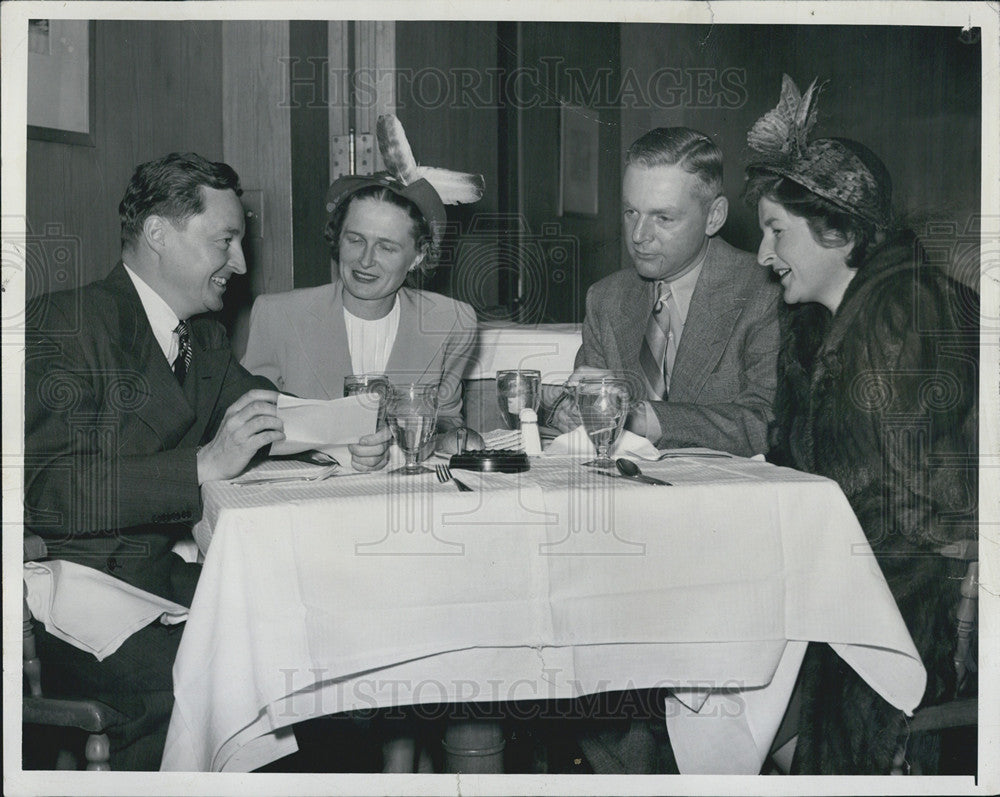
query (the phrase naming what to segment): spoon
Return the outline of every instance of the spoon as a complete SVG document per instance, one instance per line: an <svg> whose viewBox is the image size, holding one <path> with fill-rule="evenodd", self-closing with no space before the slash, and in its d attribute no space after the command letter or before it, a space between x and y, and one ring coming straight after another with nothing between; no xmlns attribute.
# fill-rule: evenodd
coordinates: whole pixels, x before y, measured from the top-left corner
<svg viewBox="0 0 1000 797"><path fill-rule="evenodd" d="M671 486L669 482L644 475L638 465L630 460L623 458L618 458L615 462L617 470L625 477L637 480L649 484Z"/></svg>

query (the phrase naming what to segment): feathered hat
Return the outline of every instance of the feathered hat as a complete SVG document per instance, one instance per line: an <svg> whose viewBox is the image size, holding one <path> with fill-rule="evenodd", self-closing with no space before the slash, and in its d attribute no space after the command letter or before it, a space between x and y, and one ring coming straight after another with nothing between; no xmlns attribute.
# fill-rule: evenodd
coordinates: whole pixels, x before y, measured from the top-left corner
<svg viewBox="0 0 1000 797"><path fill-rule="evenodd" d="M387 170L370 175L348 175L338 178L330 185L326 197L326 211L332 215L340 205L361 189L371 186L385 187L415 204L430 226L434 245L439 247L447 218L444 205L474 203L482 197L485 185L482 175L462 173L440 168L417 165L401 124L394 114L378 116L375 135Z"/></svg>
<svg viewBox="0 0 1000 797"><path fill-rule="evenodd" d="M816 103L821 90L815 79L805 93L801 93L790 77L784 74L779 103L756 122L747 134L747 144L754 154L747 167L748 174L755 171L768 172L788 178L849 213L864 219L881 228L889 226L891 214L891 181L883 163L864 145L848 139L826 138L809 141L809 133L816 122L817 112Z"/></svg>

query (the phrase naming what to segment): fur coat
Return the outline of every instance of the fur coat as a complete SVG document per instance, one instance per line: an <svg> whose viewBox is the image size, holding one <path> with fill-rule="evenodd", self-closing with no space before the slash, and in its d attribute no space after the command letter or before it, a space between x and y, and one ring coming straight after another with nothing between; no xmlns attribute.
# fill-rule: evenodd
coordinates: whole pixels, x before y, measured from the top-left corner
<svg viewBox="0 0 1000 797"><path fill-rule="evenodd" d="M831 478L840 484L865 532L927 670L928 680L922 707L952 698L956 684L952 656L956 637L953 612L965 563L945 559L936 552L947 542L975 537L977 496L978 293L947 278L939 268L926 263L926 255L912 235L901 235L876 250L859 269L835 315L815 303L790 308L785 319L770 460ZM897 745L905 738L905 717L876 694L828 646L812 644L801 672L802 710L793 772L804 774L888 774ZM907 758L929 774L936 770L936 739L909 738Z"/></svg>

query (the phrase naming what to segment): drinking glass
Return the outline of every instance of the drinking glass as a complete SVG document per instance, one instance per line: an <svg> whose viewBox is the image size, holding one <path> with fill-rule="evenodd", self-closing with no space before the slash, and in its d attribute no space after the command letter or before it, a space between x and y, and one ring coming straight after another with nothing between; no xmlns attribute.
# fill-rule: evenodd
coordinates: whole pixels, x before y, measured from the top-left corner
<svg viewBox="0 0 1000 797"><path fill-rule="evenodd" d="M345 377L343 394L345 398L354 395L375 396L373 400L377 409L377 430L384 428L386 424L386 402L390 389L390 382L386 374L372 373L352 374Z"/></svg>
<svg viewBox="0 0 1000 797"><path fill-rule="evenodd" d="M576 388L574 398L585 428L597 451L596 459L583 464L603 469L614 469L615 465L610 454L622 431L629 410L630 400L629 384L625 379L614 377L596 377L581 379Z"/></svg>
<svg viewBox="0 0 1000 797"><path fill-rule="evenodd" d="M508 429L519 429L519 416L520 410L526 407L538 411L541 395L541 375L539 370L502 370L497 372L497 393L501 416Z"/></svg>
<svg viewBox="0 0 1000 797"><path fill-rule="evenodd" d="M436 431L436 421L438 406L438 385L412 383L399 385L394 384L390 386L386 403L386 417L396 443L404 453L406 460L404 466L390 472L405 475L429 473L429 469L418 464L417 459L421 449L430 442Z"/></svg>

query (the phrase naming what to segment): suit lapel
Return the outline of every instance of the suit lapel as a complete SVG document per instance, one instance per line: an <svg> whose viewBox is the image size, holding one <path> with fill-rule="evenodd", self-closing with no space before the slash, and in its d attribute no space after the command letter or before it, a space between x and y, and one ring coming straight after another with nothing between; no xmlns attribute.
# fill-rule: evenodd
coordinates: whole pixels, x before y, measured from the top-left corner
<svg viewBox="0 0 1000 797"><path fill-rule="evenodd" d="M121 264L105 280L112 293L119 300L119 337L110 343L112 347L121 345L114 359L121 363L124 370L136 375L135 390L145 393L145 400L139 402L134 414L150 427L167 448L175 447L195 419L195 413L186 398L152 332L149 322L133 284Z"/></svg>
<svg viewBox="0 0 1000 797"><path fill-rule="evenodd" d="M670 399L676 401L696 401L707 379L722 356L745 301L740 294L740 289L745 280L734 258L726 257L725 243L712 238L704 264L693 294L671 376Z"/></svg>
<svg viewBox="0 0 1000 797"><path fill-rule="evenodd" d="M433 297L426 293L419 293L403 287L397 295L400 306L400 315L397 333L386 366L387 375L397 375L405 381L419 381L430 371L441 348L445 343L451 330L430 328L436 317ZM437 346L426 346L427 342L434 342Z"/></svg>
<svg viewBox="0 0 1000 797"><path fill-rule="evenodd" d="M307 308L301 323L299 319L290 319L292 326L298 329L303 355L313 372L318 390L325 394L326 398L341 398L343 394L343 380L340 375L354 373L349 350L347 332L343 314L342 284L338 281L330 285L328 291L320 292Z"/></svg>
<svg viewBox="0 0 1000 797"><path fill-rule="evenodd" d="M653 282L641 278L633 271L621 294L614 334L621 360L622 369L631 373L639 373L639 354L647 323L653 304Z"/></svg>
<svg viewBox="0 0 1000 797"><path fill-rule="evenodd" d="M192 335L193 352L191 372L186 377L183 390L188 406L195 408L195 419L185 435L182 442L197 445L201 441L210 422L224 381L229 362L230 352L227 348L219 349L208 346L206 341L199 340L197 335Z"/></svg>

